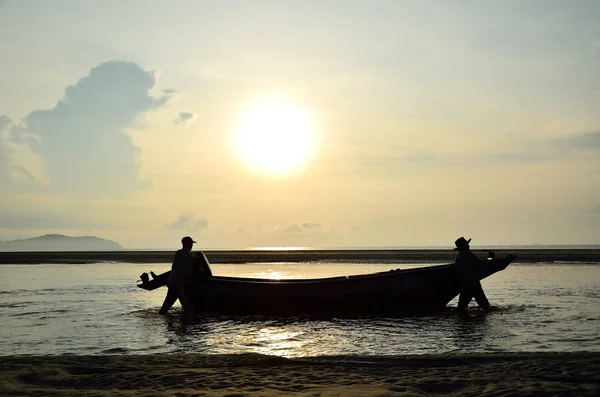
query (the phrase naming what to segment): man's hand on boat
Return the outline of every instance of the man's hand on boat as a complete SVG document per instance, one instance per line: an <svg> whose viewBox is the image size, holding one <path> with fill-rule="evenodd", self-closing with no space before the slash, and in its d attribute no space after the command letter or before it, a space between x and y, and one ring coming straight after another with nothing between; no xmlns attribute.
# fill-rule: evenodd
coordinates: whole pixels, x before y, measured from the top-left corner
<svg viewBox="0 0 600 397"><path fill-rule="evenodd" d="M497 259L495 252L491 250L489 250L486 257L487 260L493 260ZM510 262L514 260L517 257L511 253L504 258Z"/></svg>

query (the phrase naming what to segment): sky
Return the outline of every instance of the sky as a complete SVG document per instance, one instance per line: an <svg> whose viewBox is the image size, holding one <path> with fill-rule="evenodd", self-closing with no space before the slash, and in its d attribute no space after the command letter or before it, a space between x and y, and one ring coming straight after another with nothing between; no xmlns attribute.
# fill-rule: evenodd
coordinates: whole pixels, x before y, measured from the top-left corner
<svg viewBox="0 0 600 397"><path fill-rule="evenodd" d="M458 236L472 237L474 245L539 244L600 244L600 25L600 1L519 1L285 0L156 1L0 0L0 241L56 233L74 236L91 235L114 240L128 248L175 248L182 236L191 235L201 248L292 247L450 246ZM247 116L265 103L260 118ZM253 160L241 155L245 148L252 151ZM246 121L249 136L239 138ZM292 167L284 170L280 162L288 159ZM269 164L267 171L255 163L264 160Z"/></svg>

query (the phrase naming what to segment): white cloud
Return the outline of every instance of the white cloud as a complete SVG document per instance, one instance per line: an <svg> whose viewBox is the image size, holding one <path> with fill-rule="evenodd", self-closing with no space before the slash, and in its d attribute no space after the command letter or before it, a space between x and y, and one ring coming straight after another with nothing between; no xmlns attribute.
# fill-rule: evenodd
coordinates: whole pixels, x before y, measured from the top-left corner
<svg viewBox="0 0 600 397"><path fill-rule="evenodd" d="M33 151L31 145L39 144L39 138L34 135L24 133L17 137L14 132L15 128L12 124L12 120L5 116L0 116L0 180L5 187L10 184L21 185L26 185L30 183L38 183L44 185L49 184L49 179L44 166L41 160Z"/></svg>
<svg viewBox="0 0 600 397"><path fill-rule="evenodd" d="M80 79L74 84L66 88L64 97L52 109L31 111L23 120L21 124L12 126L9 131L3 133L3 148L8 151L8 164L10 180L14 182L36 182L46 185L52 190L69 193L114 196L147 186L138 176L141 149L136 146L127 130L137 127L138 119L146 112L160 108L170 99L170 93L155 98L148 93L156 88L157 76L155 72L146 70L133 63L120 61L110 61L91 68L89 75Z"/></svg>
<svg viewBox="0 0 600 397"><path fill-rule="evenodd" d="M178 125L186 126L192 123L195 118L196 118L196 114L192 112L180 112L177 117L174 123Z"/></svg>
<svg viewBox="0 0 600 397"><path fill-rule="evenodd" d="M208 222L203 219L198 219L192 214L183 214L174 222L165 226L167 229L174 230L188 231L189 232L202 230L208 228Z"/></svg>

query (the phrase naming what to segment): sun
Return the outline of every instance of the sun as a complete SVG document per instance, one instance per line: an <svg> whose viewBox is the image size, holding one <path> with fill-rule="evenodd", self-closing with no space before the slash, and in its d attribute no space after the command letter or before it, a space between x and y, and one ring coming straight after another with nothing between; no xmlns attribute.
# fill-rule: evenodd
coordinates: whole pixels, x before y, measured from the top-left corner
<svg viewBox="0 0 600 397"><path fill-rule="evenodd" d="M256 171L272 175L284 175L305 165L314 151L314 140L315 130L310 115L305 109L283 101L263 101L249 108L242 118L237 130L236 142L237 148L242 158L250 167Z"/></svg>

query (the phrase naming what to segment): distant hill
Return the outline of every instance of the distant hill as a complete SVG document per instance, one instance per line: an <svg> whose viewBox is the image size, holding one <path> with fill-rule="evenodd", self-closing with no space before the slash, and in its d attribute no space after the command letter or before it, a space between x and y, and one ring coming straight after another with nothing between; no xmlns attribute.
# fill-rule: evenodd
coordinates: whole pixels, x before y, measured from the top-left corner
<svg viewBox="0 0 600 397"><path fill-rule="evenodd" d="M92 236L73 237L57 234L49 234L31 238L0 242L0 251L93 251L116 250L122 249L121 245L114 241Z"/></svg>

